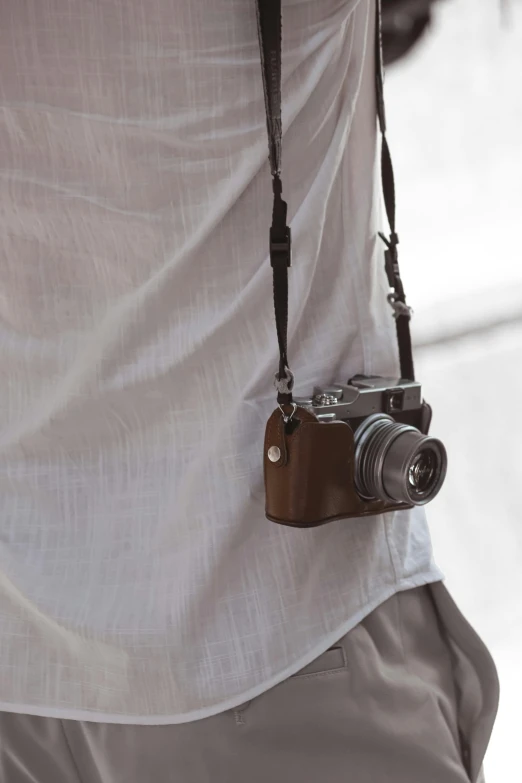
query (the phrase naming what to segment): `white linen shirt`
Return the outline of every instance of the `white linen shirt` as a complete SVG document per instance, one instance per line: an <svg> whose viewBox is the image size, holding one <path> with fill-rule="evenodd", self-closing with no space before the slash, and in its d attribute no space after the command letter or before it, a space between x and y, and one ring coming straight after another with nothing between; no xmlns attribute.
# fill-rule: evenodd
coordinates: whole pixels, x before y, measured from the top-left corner
<svg viewBox="0 0 522 783"><path fill-rule="evenodd" d="M272 201L254 0L28 0L4 4L0 29L0 364L0 710L120 723L179 723L230 709L273 686L311 661L395 592L443 578L434 561L423 510L334 523L311 530L288 529L265 520L262 457L265 423L276 404L273 380L278 364L268 240ZM394 323L386 298L379 185L374 90L374 4L368 0L286 0L283 8L283 184L294 238L289 301L289 357L298 397L317 384L344 381L356 373L399 374Z"/></svg>

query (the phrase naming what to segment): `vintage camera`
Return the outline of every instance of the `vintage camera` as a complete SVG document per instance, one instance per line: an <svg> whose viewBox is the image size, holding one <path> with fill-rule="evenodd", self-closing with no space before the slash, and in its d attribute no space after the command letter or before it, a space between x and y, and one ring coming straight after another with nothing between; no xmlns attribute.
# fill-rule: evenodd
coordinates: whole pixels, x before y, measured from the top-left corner
<svg viewBox="0 0 522 783"><path fill-rule="evenodd" d="M312 410L318 420L323 422L346 421L354 432L355 461L354 466L354 480L360 498L401 502L411 505L423 505L434 498L443 484L447 468L447 457L445 448L441 441L428 435L432 412L430 406L422 400L420 382L357 375L348 384L325 388L316 387L311 398L295 399L296 404Z"/></svg>
<svg viewBox="0 0 522 783"><path fill-rule="evenodd" d="M357 375L346 384L315 388L311 397L295 397L293 406L274 413L268 425L265 440L265 481L267 501L266 516L273 521L297 527L313 527L335 519L364 516L425 504L436 496L444 481L447 468L446 450L441 441L428 435L432 409L422 398L421 385L413 381Z"/></svg>

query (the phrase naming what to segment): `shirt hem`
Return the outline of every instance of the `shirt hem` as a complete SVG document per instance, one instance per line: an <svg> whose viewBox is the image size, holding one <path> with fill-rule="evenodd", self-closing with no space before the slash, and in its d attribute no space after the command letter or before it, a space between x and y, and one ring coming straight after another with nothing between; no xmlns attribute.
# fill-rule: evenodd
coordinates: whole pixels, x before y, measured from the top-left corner
<svg viewBox="0 0 522 783"><path fill-rule="evenodd" d="M0 712L7 712L59 719L88 721L93 722L138 725L172 725L186 723L212 717L252 700L295 674L314 660L345 635L369 614L396 593L445 579L444 573L437 567L433 567L429 571L404 578L383 590L378 597L351 616L350 620L323 637L320 642L276 675L247 691L212 706L176 715L135 715L126 713L116 714L77 709L51 707L0 702Z"/></svg>

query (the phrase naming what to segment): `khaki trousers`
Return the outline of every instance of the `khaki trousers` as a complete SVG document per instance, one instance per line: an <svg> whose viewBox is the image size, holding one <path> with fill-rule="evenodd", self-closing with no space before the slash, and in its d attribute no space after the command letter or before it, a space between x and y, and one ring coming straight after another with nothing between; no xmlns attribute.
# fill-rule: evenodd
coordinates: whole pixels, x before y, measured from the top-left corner
<svg viewBox="0 0 522 783"><path fill-rule="evenodd" d="M4 783L465 783L483 781L482 764L498 710L499 686L496 668L488 649L460 611L442 581L396 593L307 668L248 703L210 718L183 724L162 726L110 724L40 717L0 712L0 780Z"/></svg>

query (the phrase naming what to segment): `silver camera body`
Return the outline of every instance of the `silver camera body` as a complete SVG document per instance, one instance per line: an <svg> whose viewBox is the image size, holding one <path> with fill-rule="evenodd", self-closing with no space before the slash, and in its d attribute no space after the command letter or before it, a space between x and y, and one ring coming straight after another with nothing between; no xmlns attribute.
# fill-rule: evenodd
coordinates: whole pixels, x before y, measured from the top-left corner
<svg viewBox="0 0 522 783"><path fill-rule="evenodd" d="M431 418L431 407L422 400L421 384L414 381L381 377L357 375L347 383L324 387L316 387L310 397L295 397L293 402L313 413L318 420L326 424L342 421L350 426L354 434L355 459L353 469L356 489L361 499L403 503L408 506L423 505L433 499L443 484L447 469L447 453L441 441L428 435Z"/></svg>

